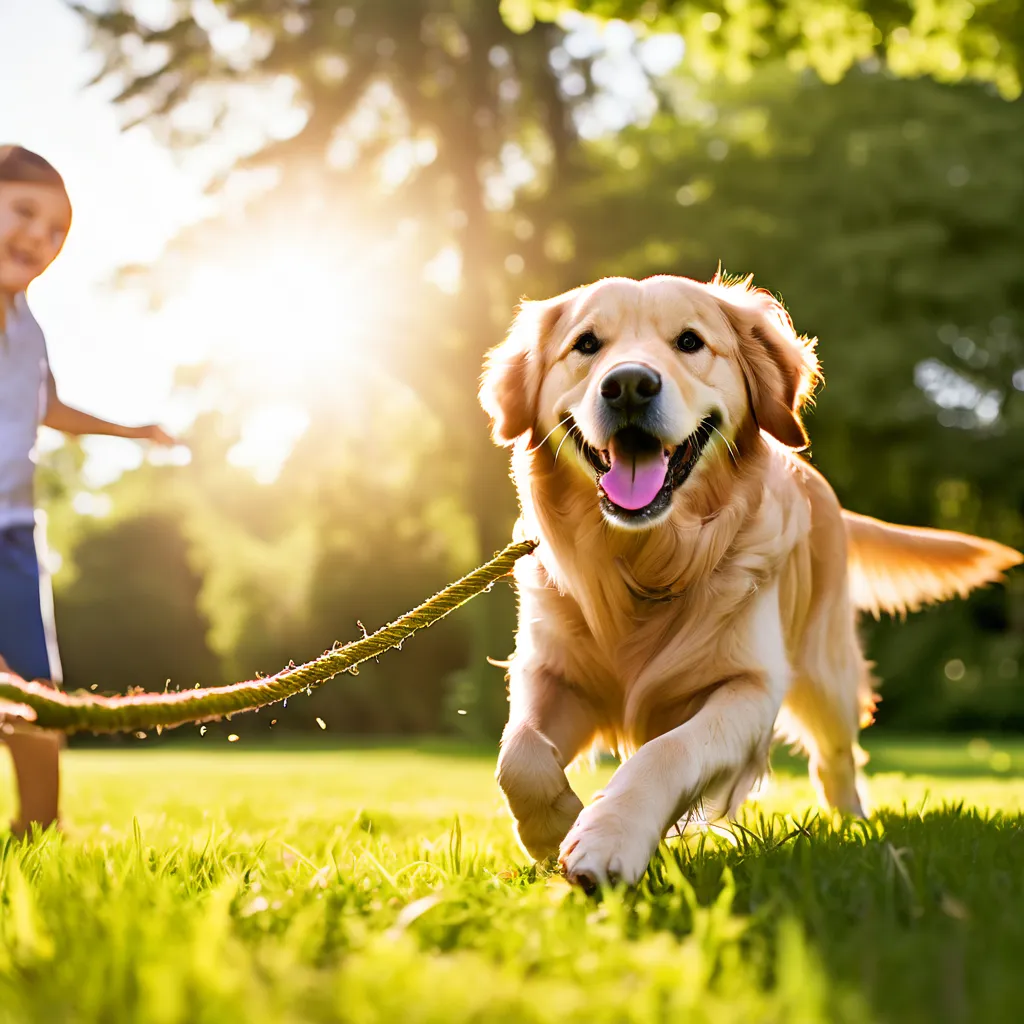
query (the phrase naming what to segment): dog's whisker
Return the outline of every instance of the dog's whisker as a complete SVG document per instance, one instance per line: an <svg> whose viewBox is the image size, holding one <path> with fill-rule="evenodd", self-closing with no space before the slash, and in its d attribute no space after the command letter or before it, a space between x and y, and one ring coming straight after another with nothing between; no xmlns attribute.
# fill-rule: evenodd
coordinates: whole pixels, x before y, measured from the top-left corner
<svg viewBox="0 0 1024 1024"><path fill-rule="evenodd" d="M710 424L712 430L721 437L725 444L734 463L738 465L738 451L735 446L714 424Z"/></svg>
<svg viewBox="0 0 1024 1024"><path fill-rule="evenodd" d="M539 450L545 444L555 431L572 419L572 414L570 412L547 433L544 438L532 447L527 449L528 452L533 453Z"/></svg>
<svg viewBox="0 0 1024 1024"><path fill-rule="evenodd" d="M557 447L554 458L554 464L557 465L557 461L561 448L569 437L575 432L579 430L578 426L574 423L571 428L567 431Z"/></svg>
<svg viewBox="0 0 1024 1024"><path fill-rule="evenodd" d="M735 446L714 424L710 424L711 430L721 438L725 444L733 461L738 463L738 452L735 447Z"/></svg>

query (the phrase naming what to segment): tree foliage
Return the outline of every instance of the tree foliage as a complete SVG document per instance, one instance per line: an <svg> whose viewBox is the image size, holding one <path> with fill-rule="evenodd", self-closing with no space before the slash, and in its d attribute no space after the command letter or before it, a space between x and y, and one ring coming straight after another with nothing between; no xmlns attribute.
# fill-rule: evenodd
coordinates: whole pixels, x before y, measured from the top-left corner
<svg viewBox="0 0 1024 1024"><path fill-rule="evenodd" d="M123 518L88 531L74 550L76 576L59 590L60 646L67 668L67 684L73 688L97 687L105 691L124 691L136 686L160 691L168 681L211 684L219 681L219 665L208 644L209 622L198 606L203 579L191 563L188 545L176 518L148 510L139 515Z"/></svg>
<svg viewBox="0 0 1024 1024"><path fill-rule="evenodd" d="M735 79L747 79L756 65L783 57L793 70L814 70L825 82L836 82L860 61L882 57L894 73L905 77L926 76L949 83L972 79L993 83L1005 97L1019 97L1024 79L1024 10L1019 0L993 0L975 3L970 0L502 0L501 9L509 25L528 32L538 19L551 20L570 11L641 23L656 31L679 31L687 41L690 69L708 79L721 72Z"/></svg>

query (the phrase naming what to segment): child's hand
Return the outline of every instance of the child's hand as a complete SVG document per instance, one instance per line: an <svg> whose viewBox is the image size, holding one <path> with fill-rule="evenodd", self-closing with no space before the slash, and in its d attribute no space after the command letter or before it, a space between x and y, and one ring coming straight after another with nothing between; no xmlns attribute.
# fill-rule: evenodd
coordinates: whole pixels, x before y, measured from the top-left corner
<svg viewBox="0 0 1024 1024"><path fill-rule="evenodd" d="M25 704L9 701L0 697L0 726L4 727L2 731L7 734L9 730L13 731L12 726L5 719L16 719L27 722L35 721L36 713L32 708Z"/></svg>
<svg viewBox="0 0 1024 1024"><path fill-rule="evenodd" d="M9 719L20 719L31 722L36 716L34 711L26 705L19 702L11 701L0 697L0 727L6 726L5 731L11 727L5 723L5 717ZM7 673L13 676L14 674L1 654L0 656L0 674Z"/></svg>
<svg viewBox="0 0 1024 1024"><path fill-rule="evenodd" d="M174 437L169 434L160 426L156 424L151 424L137 428L135 435L136 439L149 441L163 447L174 447L179 443Z"/></svg>

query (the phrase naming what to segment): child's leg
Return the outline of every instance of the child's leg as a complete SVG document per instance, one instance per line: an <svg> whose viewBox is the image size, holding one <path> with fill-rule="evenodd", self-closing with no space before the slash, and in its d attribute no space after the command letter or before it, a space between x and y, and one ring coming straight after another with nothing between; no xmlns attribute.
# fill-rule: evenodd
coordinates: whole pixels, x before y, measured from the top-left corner
<svg viewBox="0 0 1024 1024"><path fill-rule="evenodd" d="M59 757L62 735L16 724L11 731L2 735L11 753L15 771L19 803L18 815L10 827L15 835L20 837L28 833L33 824L44 828L58 821L59 805Z"/></svg>
<svg viewBox="0 0 1024 1024"><path fill-rule="evenodd" d="M0 727L0 740L6 743L11 753L18 792L19 812L11 827L15 835L20 837L28 832L33 822L44 828L58 820L59 806L59 755L62 744L60 734L38 730L20 723L8 722ZM9 671L8 665L0 655L0 671Z"/></svg>
<svg viewBox="0 0 1024 1024"><path fill-rule="evenodd" d="M2 666L25 679L60 682L60 670L52 619L52 596L45 567L37 553L43 546L42 530L37 536L32 526L25 525L0 531L0 650L6 660ZM0 738L10 749L14 765L19 798L19 814L12 827L16 834L25 834L33 822L45 828L58 820L60 734L43 731L22 723L8 723L0 732Z"/></svg>

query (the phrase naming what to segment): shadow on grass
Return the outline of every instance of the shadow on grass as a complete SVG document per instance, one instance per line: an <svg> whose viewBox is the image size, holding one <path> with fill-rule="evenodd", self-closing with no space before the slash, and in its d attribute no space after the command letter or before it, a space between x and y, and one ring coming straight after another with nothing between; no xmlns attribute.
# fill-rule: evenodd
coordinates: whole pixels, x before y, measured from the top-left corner
<svg viewBox="0 0 1024 1024"><path fill-rule="evenodd" d="M721 893L729 872L735 885L732 912L748 916L750 942L776 947L785 922L797 922L825 974L836 1001L836 1020L849 1018L839 1008L845 993L869 1013L868 1019L890 1022L1021 1021L1024 1011L1024 816L983 815L957 806L922 815L882 814L868 823L856 822L837 830L818 817L796 825L780 817L763 820L755 831L737 830L737 847L709 836L663 847L638 898L650 903L649 923L673 931L688 930L690 924L668 910L674 861L702 905L710 905Z"/></svg>

